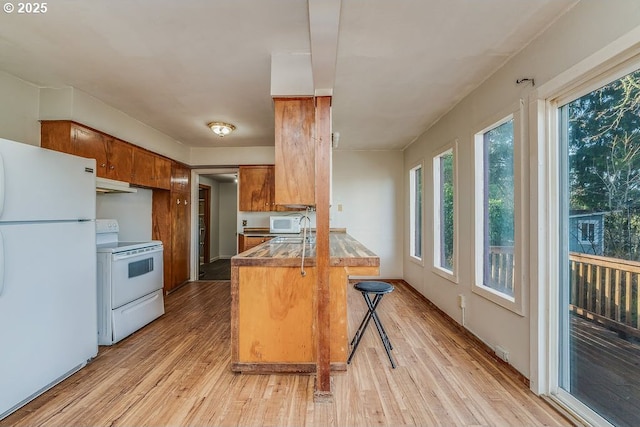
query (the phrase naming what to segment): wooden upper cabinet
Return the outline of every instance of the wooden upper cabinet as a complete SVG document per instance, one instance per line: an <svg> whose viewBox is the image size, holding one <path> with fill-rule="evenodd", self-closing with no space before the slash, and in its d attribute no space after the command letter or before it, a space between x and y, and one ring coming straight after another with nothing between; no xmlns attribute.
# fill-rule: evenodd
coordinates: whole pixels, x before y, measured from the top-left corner
<svg viewBox="0 0 640 427"><path fill-rule="evenodd" d="M97 170L97 176L113 179L151 188L171 189L171 160L129 143L69 120L41 121L41 147L89 158L96 158Z"/></svg>
<svg viewBox="0 0 640 427"><path fill-rule="evenodd" d="M190 169L187 167L177 162L172 162L171 167L171 191L190 193Z"/></svg>
<svg viewBox="0 0 640 427"><path fill-rule="evenodd" d="M171 189L171 162L170 160L143 149L139 148L134 148L133 157L133 165L132 184L153 188L167 189Z"/></svg>
<svg viewBox="0 0 640 427"><path fill-rule="evenodd" d="M121 181L130 182L133 174L133 146L121 140L113 138L107 136L103 136L104 144L106 145L107 159L107 168L106 177L112 179Z"/></svg>
<svg viewBox="0 0 640 427"><path fill-rule="evenodd" d="M249 166L239 166L239 211L271 211L275 210L274 197L274 176L275 174L273 165L253 165Z"/></svg>
<svg viewBox="0 0 640 427"><path fill-rule="evenodd" d="M41 121L41 146L44 148L67 153L74 154L73 140L71 136L71 121Z"/></svg>
<svg viewBox="0 0 640 427"><path fill-rule="evenodd" d="M155 187L165 189L171 189L171 167L172 163L170 159L159 156L155 156L154 162L155 176Z"/></svg>
<svg viewBox="0 0 640 427"><path fill-rule="evenodd" d="M275 116L275 205L315 205L315 103L314 98L308 97L304 98L274 98Z"/></svg>
<svg viewBox="0 0 640 427"><path fill-rule="evenodd" d="M133 151L133 145L70 121L42 121L41 126L41 147L47 148L83 157L96 159L97 171L97 176L112 179L130 182L132 173Z"/></svg>
<svg viewBox="0 0 640 427"><path fill-rule="evenodd" d="M133 150L131 145L115 138L100 133L91 129L89 129L72 123L71 127L72 143L74 154L84 157L96 159L97 171L97 176L117 180L130 182L132 173Z"/></svg>
<svg viewBox="0 0 640 427"><path fill-rule="evenodd" d="M133 166L132 183L138 185L150 187L154 187L154 181L155 168L154 161L155 155L148 151L141 149L135 149L133 155Z"/></svg>
<svg viewBox="0 0 640 427"><path fill-rule="evenodd" d="M103 177L107 177L108 166L107 163L107 151L106 142L102 135L92 130L79 127L72 123L71 128L71 140L72 154L78 155L78 156L96 159L97 175Z"/></svg>

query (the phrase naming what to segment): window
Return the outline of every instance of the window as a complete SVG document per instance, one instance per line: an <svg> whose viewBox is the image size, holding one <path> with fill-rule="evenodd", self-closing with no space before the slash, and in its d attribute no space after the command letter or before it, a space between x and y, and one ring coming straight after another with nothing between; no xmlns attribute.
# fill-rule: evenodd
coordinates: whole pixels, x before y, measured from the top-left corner
<svg viewBox="0 0 640 427"><path fill-rule="evenodd" d="M578 221L578 235L580 243L584 243L589 244L594 243L595 239L596 221Z"/></svg>
<svg viewBox="0 0 640 427"><path fill-rule="evenodd" d="M456 230L455 175L455 142L433 157L434 223L434 271L455 281L456 261L457 252L456 247Z"/></svg>
<svg viewBox="0 0 640 427"><path fill-rule="evenodd" d="M522 280L516 280L519 267L516 262L519 258L520 252L517 248L517 230L519 207L517 197L521 184L521 172L515 168L520 151L518 146L521 120L519 114L511 114L486 128L475 135L476 181L476 219L475 223L476 231L475 247L476 271L473 291L519 314L523 312L521 293Z"/></svg>
<svg viewBox="0 0 640 427"><path fill-rule="evenodd" d="M423 191L423 169L421 164L410 170L410 256L421 261L422 259L422 232L423 214L422 210L423 203L423 199L422 195Z"/></svg>

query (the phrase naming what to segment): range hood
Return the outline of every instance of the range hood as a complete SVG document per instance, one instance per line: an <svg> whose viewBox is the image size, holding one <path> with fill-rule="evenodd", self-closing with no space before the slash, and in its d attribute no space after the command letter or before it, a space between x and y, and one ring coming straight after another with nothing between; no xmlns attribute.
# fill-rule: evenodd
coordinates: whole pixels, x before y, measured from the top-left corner
<svg viewBox="0 0 640 427"><path fill-rule="evenodd" d="M137 192L137 188L132 188L129 183L100 177L96 177L96 193L132 193Z"/></svg>

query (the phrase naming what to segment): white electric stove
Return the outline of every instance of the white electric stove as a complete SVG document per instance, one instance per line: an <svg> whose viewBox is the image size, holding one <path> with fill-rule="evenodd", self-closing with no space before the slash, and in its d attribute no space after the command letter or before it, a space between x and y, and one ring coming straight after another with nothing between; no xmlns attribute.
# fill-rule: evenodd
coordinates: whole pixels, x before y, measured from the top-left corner
<svg viewBox="0 0 640 427"><path fill-rule="evenodd" d="M96 219L98 310L98 345L111 345L121 340L164 314L163 285L163 247L161 241L132 242L123 242L118 240L119 226L115 219Z"/></svg>

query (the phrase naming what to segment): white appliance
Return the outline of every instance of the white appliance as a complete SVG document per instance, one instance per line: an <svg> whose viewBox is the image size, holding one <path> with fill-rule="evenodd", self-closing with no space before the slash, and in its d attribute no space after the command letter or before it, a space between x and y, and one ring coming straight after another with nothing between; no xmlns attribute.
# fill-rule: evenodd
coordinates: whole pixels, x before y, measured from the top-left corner
<svg viewBox="0 0 640 427"><path fill-rule="evenodd" d="M118 240L119 226L116 219L96 219L98 317L98 344L111 346L164 314L163 285L163 247L161 241L132 242L122 242Z"/></svg>
<svg viewBox="0 0 640 427"><path fill-rule="evenodd" d="M302 217L298 215L299 216L270 216L270 233L277 234L300 233L301 229L300 223Z"/></svg>
<svg viewBox="0 0 640 427"><path fill-rule="evenodd" d="M96 260L94 255L96 198L95 191L95 161L0 138L0 420L86 365L98 352L96 332Z"/></svg>

